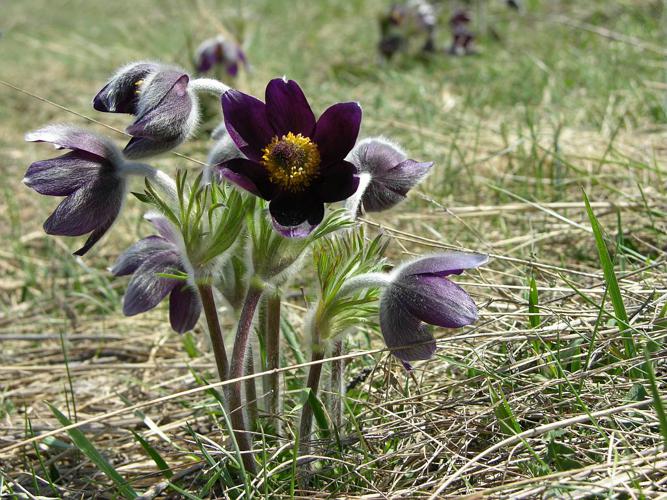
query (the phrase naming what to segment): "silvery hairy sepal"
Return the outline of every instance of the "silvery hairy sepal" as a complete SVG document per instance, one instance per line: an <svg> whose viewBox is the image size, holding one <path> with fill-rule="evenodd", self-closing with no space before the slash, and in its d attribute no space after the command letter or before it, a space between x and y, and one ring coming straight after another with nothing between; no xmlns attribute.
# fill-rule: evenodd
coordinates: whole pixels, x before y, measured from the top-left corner
<svg viewBox="0 0 667 500"><path fill-rule="evenodd" d="M188 259L180 232L165 218L157 214L148 214L146 217L158 231L159 235L150 236L139 241L132 246L119 257L111 269L112 274L116 276L132 275L123 301L123 313L128 317L153 309L168 295L170 323L175 332L183 333L194 328L201 313L201 301L194 285L190 281L194 273ZM177 273L189 279L178 279L174 277L166 277L163 275L177 275Z"/></svg>
<svg viewBox="0 0 667 500"><path fill-rule="evenodd" d="M418 162L408 158L406 153L397 145L382 137L366 138L359 142L351 152L348 158L360 171L360 185L356 194L349 199L346 205L354 216L360 207L367 212L377 212L390 209L405 199L408 191L424 179L434 162Z"/></svg>
<svg viewBox="0 0 667 500"><path fill-rule="evenodd" d="M127 145L124 152L128 158L142 158L162 153L174 148L186 140L195 131L199 118L199 110L195 90L191 84L190 77L183 69L155 62L143 61L124 66L117 71L93 99L93 106L97 111L132 114L137 118L126 130L133 137Z"/></svg>
<svg viewBox="0 0 667 500"><path fill-rule="evenodd" d="M389 283L384 289L380 299L380 326L386 344L395 356L404 362L429 359L435 353L436 345L431 330L427 325L434 325L449 328L459 328L474 323L478 318L477 308L471 297L460 287L446 277L461 274L464 270L478 267L488 262L488 256L458 252L447 252L418 259L404 264L393 270L389 277Z"/></svg>
<svg viewBox="0 0 667 500"><path fill-rule="evenodd" d="M241 158L246 158L236 145L228 133L223 121L211 134L211 138L215 141L208 154L207 161L207 166L204 170L204 182L209 182L214 175L219 183L223 178L215 170L212 166L228 161Z"/></svg>
<svg viewBox="0 0 667 500"><path fill-rule="evenodd" d="M28 168L23 181L27 186L44 195L66 197L46 221L43 226L47 234L69 236L79 236L90 233L83 247L76 251L74 255L84 255L111 227L123 207L127 188L127 177L131 174L155 178L164 185L171 182L165 175L149 166L126 161L119 149L108 139L75 126L54 124L26 134L25 139L32 142L49 142L59 149L67 149L71 151L59 157L35 162Z"/></svg>

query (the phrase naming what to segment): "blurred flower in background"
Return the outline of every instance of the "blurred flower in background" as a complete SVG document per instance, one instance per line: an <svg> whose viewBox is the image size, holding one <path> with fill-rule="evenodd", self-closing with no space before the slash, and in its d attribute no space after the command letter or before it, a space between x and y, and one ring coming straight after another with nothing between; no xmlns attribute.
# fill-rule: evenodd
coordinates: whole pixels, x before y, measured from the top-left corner
<svg viewBox="0 0 667 500"><path fill-rule="evenodd" d="M433 52L435 48L435 34L437 22L437 17L433 5L425 0L409 0L403 4L393 4L389 9L380 19L381 38L377 48L382 56L388 59L394 56L397 52L407 49L415 39L421 46L421 50L425 52Z"/></svg>
<svg viewBox="0 0 667 500"><path fill-rule="evenodd" d="M217 66L221 66L230 77L237 77L241 64L247 69L248 65L245 54L240 45L225 35L219 35L204 41L196 48L195 57L196 70L200 73L206 73L212 70Z"/></svg>
<svg viewBox="0 0 667 500"><path fill-rule="evenodd" d="M469 25L471 21L470 13L463 9L458 9L450 18L449 23L452 33L452 42L449 51L450 54L460 56L474 54L475 52L473 45L474 39L474 35L470 30Z"/></svg>

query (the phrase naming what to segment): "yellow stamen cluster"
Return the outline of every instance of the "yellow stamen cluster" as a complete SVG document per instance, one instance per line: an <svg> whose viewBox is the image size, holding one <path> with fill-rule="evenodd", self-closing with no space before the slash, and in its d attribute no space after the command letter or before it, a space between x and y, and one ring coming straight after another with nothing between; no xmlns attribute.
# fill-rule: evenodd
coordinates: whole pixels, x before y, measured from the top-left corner
<svg viewBox="0 0 667 500"><path fill-rule="evenodd" d="M272 140L262 151L262 163L269 173L271 182L277 184L283 189L294 192L303 190L310 185L317 176L320 163L320 155L317 145L308 138L301 135L290 132L279 139L276 135Z"/></svg>
<svg viewBox="0 0 667 500"><path fill-rule="evenodd" d="M137 89L133 92L137 95L141 93L141 87L144 82L144 81L142 78L134 83L134 85L136 88Z"/></svg>

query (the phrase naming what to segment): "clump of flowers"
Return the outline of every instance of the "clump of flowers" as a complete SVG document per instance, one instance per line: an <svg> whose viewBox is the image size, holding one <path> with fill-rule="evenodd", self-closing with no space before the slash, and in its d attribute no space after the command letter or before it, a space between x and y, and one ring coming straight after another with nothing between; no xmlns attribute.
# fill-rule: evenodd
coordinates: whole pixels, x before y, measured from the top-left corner
<svg viewBox="0 0 667 500"><path fill-rule="evenodd" d="M311 443L313 410L326 354L343 354L346 335L364 326L381 334L390 352L408 369L411 362L432 358L437 348L431 325L458 329L477 320L476 303L450 277L486 263L486 256L456 252L432 255L392 267L385 254L389 240L380 234L371 238L357 217L360 212L386 211L401 203L432 167L432 162L414 161L393 141L380 137L358 140L362 118L362 107L356 102L334 103L317 118L299 84L281 77L268 82L263 101L213 79L195 78L179 68L151 61L127 65L115 73L93 100L93 107L102 112L127 113L135 118L126 130L132 137L123 150L109 139L71 125L51 125L25 135L27 141L48 142L69 153L31 164L23 182L42 195L66 197L43 225L47 234L89 237L75 255L84 255L106 234L122 212L131 177L144 178L144 192L133 194L150 208L147 218L157 232L136 242L117 258L110 270L115 277L130 276L122 310L128 317L153 309L168 297L170 326L180 334L195 328L201 316L205 319L220 379L226 383L225 401L246 471L255 471L251 430L261 418L279 432L283 405L280 395L281 303L296 273L311 273L318 278L304 319L303 340L309 343L312 360L303 393L299 439L306 454ZM197 94L203 91L219 95L224 122L215 132L207 166L197 175L180 170L174 177L141 161L171 151L195 133L199 114ZM253 357L267 372L265 397L243 399L245 394L256 394L254 379L238 380L253 371ZM234 339L225 338L218 315L221 301L237 323ZM331 394L339 394L345 366L334 361L330 373ZM338 428L343 424L340 397L329 396L327 407ZM252 353L256 344L262 346L262 353Z"/></svg>

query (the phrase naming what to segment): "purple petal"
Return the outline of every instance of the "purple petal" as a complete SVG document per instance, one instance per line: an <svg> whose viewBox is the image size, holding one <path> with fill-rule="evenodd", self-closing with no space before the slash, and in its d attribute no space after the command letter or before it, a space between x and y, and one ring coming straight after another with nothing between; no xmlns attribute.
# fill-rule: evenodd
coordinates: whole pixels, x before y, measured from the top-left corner
<svg viewBox="0 0 667 500"><path fill-rule="evenodd" d="M55 196L68 196L84 185L93 181L99 174L102 167L97 156L88 154L81 151L67 153L59 158L35 162L27 169L23 182L29 187L41 194Z"/></svg>
<svg viewBox="0 0 667 500"><path fill-rule="evenodd" d="M406 154L398 147L382 138L370 138L362 141L355 146L350 155L353 163L358 167L361 172L369 172L375 176L392 169L407 158Z"/></svg>
<svg viewBox="0 0 667 500"><path fill-rule="evenodd" d="M397 296L390 287L383 292L380 302L380 328L386 344L395 356L404 362L431 359L436 349L436 345L430 328L414 316L405 310Z"/></svg>
<svg viewBox="0 0 667 500"><path fill-rule="evenodd" d="M218 175L225 179L259 197L269 200L275 195L275 188L271 183L267 172L265 168L256 162L241 158L238 158L227 161L215 166Z"/></svg>
<svg viewBox="0 0 667 500"><path fill-rule="evenodd" d="M187 75L183 74L174 81L171 87L160 100L157 104L141 112L134 123L127 128L127 132L134 136L144 138L173 147L186 139L194 127L196 122L191 115L197 112L187 91L189 79ZM156 82L157 78L163 78L163 73L159 73L149 85L145 92L149 93L158 83L160 88L173 80L174 72L170 72L170 78L164 78L165 82ZM130 145L125 148L130 150L138 148Z"/></svg>
<svg viewBox="0 0 667 500"><path fill-rule="evenodd" d="M123 313L128 317L152 309L178 285L183 281L175 279L160 277L158 273L172 272L180 267L179 255L175 252L165 251L154 255L137 268L129 284L124 298Z"/></svg>
<svg viewBox="0 0 667 500"><path fill-rule="evenodd" d="M126 158L131 159L139 159L158 155L164 153L173 149L180 145L187 138L184 136L180 136L170 140L157 140L141 137L134 137L128 142L123 151Z"/></svg>
<svg viewBox="0 0 667 500"><path fill-rule="evenodd" d="M256 98L233 89L230 89L222 95L221 99L225 123L228 133L239 149L251 160L260 162L262 157L262 149L268 145L276 134L270 124L266 115L265 104Z"/></svg>
<svg viewBox="0 0 667 500"><path fill-rule="evenodd" d="M93 106L97 111L120 113L136 114L139 97L138 88L135 84L139 81L145 79L149 73L159 70L159 65L152 63L134 63L120 69L98 93L93 100Z"/></svg>
<svg viewBox="0 0 667 500"><path fill-rule="evenodd" d="M315 117L306 98L296 81L278 78L270 81L266 88L266 115L277 136L283 136L290 132L311 138L316 124Z"/></svg>
<svg viewBox="0 0 667 500"><path fill-rule="evenodd" d="M318 145L322 166L326 166L344 159L353 147L358 136L362 114L361 108L357 102L337 103L326 109L317 122L314 135L314 142Z"/></svg>
<svg viewBox="0 0 667 500"><path fill-rule="evenodd" d="M392 293L402 305L404 309L408 310L412 315L429 324L450 328L457 328L474 323L477 319L477 308L473 300L462 288L445 278L432 275L419 274L400 277L390 285Z"/></svg>
<svg viewBox="0 0 667 500"><path fill-rule="evenodd" d="M440 254L423 257L402 266L399 271L400 276L424 274L442 277L453 274L460 274L466 269L470 269L478 267L488 262L488 255L452 251Z"/></svg>
<svg viewBox="0 0 667 500"><path fill-rule="evenodd" d="M298 238L306 236L321 222L324 216L324 203L306 192L307 193L282 193L276 196L269 204L269 209L273 222L274 226L278 232L284 236Z"/></svg>
<svg viewBox="0 0 667 500"><path fill-rule="evenodd" d="M115 276L120 276L132 274L137 270L139 266L155 254L164 251L176 251L176 247L170 242L159 236L150 236L140 240L129 248L122 254L118 258L111 269L111 273Z"/></svg>
<svg viewBox="0 0 667 500"><path fill-rule="evenodd" d="M182 244L182 237L179 230L165 217L156 212L149 212L143 217L153 225L163 238L170 242L175 248Z"/></svg>
<svg viewBox="0 0 667 500"><path fill-rule="evenodd" d="M237 62L229 63L226 67L226 71L228 75L234 78L239 75L238 74L239 66Z"/></svg>
<svg viewBox="0 0 667 500"><path fill-rule="evenodd" d="M432 166L432 162L421 163L408 159L388 170L379 172L375 174L371 174L371 180L362 198L362 202L365 210L369 212L377 212L386 210L391 208L405 199L408 191L418 183L426 174Z"/></svg>
<svg viewBox="0 0 667 500"><path fill-rule="evenodd" d="M30 132L25 135L25 140L31 142L46 142L54 144L58 149L68 149L85 151L98 157L102 160L116 157L116 147L107 139L82 129L73 126L57 124L53 124L38 130Z"/></svg>
<svg viewBox="0 0 667 500"><path fill-rule="evenodd" d="M74 252L73 251L73 255L78 256L83 256L102 238L115 222L117 215L116 213L115 215L94 229L86 240L83 246Z"/></svg>
<svg viewBox="0 0 667 500"><path fill-rule="evenodd" d="M197 293L184 283L175 286L171 292L169 299L170 319L170 323L173 329L178 333L184 333L194 328L201 313L201 302Z"/></svg>
<svg viewBox="0 0 667 500"><path fill-rule="evenodd" d="M123 204L125 191L125 181L112 175L104 175L99 177L93 182L82 187L62 201L56 209L44 224L44 229L48 234L70 236L80 236L103 226L116 218Z"/></svg>
<svg viewBox="0 0 667 500"><path fill-rule="evenodd" d="M329 203L345 200L355 193L359 184L359 178L357 175L357 168L349 162L343 160L337 163L329 165L321 170L320 175L314 187L320 200Z"/></svg>

